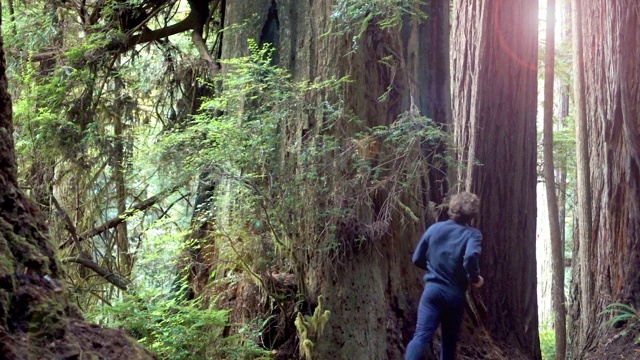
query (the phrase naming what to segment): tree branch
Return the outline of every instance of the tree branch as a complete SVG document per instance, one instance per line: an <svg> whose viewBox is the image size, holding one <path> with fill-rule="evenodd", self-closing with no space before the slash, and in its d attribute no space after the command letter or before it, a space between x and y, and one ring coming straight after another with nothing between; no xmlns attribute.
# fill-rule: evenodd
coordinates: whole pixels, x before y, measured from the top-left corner
<svg viewBox="0 0 640 360"><path fill-rule="evenodd" d="M143 29L138 35L127 34L127 40L123 43L113 43L106 45L105 50L117 50L121 53L131 50L136 45L158 40L180 33L191 30L196 30L200 25L200 14L198 9L192 6L189 15L181 21L175 24L159 29L152 31L146 31ZM58 49L39 53L37 53L30 56L31 61L42 61L50 59L56 56L65 54L62 49ZM90 15L90 24L98 20L94 18L99 14L98 8L103 5L101 1L95 11ZM154 11L144 23L150 19L154 15L158 13Z"/></svg>
<svg viewBox="0 0 640 360"><path fill-rule="evenodd" d="M62 207L53 194L52 193L51 198L54 205L58 211L62 216L65 222L65 227L70 234L72 241L78 246L78 250L80 255L85 258L90 258L83 250L79 245L78 235L77 233L77 229L73 223L67 212Z"/></svg>
<svg viewBox="0 0 640 360"><path fill-rule="evenodd" d="M211 71L212 75L217 75L220 70L218 66L213 58L209 53L205 41L201 35L201 34L194 30L191 38L194 44L200 55L207 63Z"/></svg>
<svg viewBox="0 0 640 360"><path fill-rule="evenodd" d="M169 195L176 191L185 184L181 183L170 189L136 204L132 207L116 217L109 220L104 223L77 236L77 241L78 243L92 237L102 233L109 229L113 228L126 221L128 217L139 211L143 211L151 207ZM73 238L70 238L60 245L58 249L64 249L74 242Z"/></svg>
<svg viewBox="0 0 640 360"><path fill-rule="evenodd" d="M193 29L197 24L195 15L193 11L191 11L187 18L175 24L153 31L144 31L137 35L130 37L125 46L123 52L129 50L135 45L158 40L183 32Z"/></svg>
<svg viewBox="0 0 640 360"><path fill-rule="evenodd" d="M61 261L67 263L71 262L79 264L85 267L90 269L100 276L120 289L126 292L130 281L123 276L117 273L112 272L102 267L95 262L89 259L81 257L73 257L69 258L66 258Z"/></svg>

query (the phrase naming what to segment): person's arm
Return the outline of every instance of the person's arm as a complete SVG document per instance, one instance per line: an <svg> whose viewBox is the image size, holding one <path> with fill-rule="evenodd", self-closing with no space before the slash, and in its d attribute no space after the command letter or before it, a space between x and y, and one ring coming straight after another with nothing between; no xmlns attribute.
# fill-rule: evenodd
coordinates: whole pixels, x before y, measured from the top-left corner
<svg viewBox="0 0 640 360"><path fill-rule="evenodd" d="M468 278L471 284L475 284L480 282L481 278L479 274L479 257L481 253L481 249L482 235L479 231L474 231L470 239L468 240L464 257L464 267L467 273Z"/></svg>
<svg viewBox="0 0 640 360"><path fill-rule="evenodd" d="M427 254L429 239L429 233L427 230L423 235L418 244L413 254L412 259L413 264L422 269L427 271Z"/></svg>

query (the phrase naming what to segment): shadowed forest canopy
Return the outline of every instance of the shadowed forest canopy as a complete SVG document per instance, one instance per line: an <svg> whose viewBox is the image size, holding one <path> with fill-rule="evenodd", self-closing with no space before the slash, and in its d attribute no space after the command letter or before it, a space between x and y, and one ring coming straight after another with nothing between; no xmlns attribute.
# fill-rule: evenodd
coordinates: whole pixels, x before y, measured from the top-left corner
<svg viewBox="0 0 640 360"><path fill-rule="evenodd" d="M480 213L471 224L483 233L480 267L486 285L466 292L465 316L458 345L458 359L577 359L636 358L640 352L640 90L640 9L634 0L601 3L587 0L448 0L2 0L0 103L0 349L4 358L99 359L402 359L415 330L424 272L410 263L419 236L433 223L447 219L448 196L466 190L480 195ZM442 339L438 332L425 356L437 360ZM539 209L548 208L541 191L558 203L542 216ZM551 218L554 231L543 231Z"/></svg>

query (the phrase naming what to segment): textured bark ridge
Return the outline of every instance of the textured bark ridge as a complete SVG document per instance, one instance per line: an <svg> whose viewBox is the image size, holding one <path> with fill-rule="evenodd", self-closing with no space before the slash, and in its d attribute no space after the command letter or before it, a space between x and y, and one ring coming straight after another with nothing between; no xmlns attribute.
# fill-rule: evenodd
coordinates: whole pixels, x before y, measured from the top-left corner
<svg viewBox="0 0 640 360"><path fill-rule="evenodd" d="M537 16L538 2L534 0L521 1L481 0L466 1L454 0L453 5L452 84L454 135L460 163L466 167L459 171L458 182L462 188L479 194L481 198L481 210L476 224L484 235L481 268L487 284L480 291L483 302L474 301L476 320L485 324L491 336L509 359L540 359L538 331L536 293L535 225L536 219L536 132L537 86Z"/></svg>
<svg viewBox="0 0 640 360"><path fill-rule="evenodd" d="M626 336L620 336L626 324L617 324L617 329L603 323L609 319L599 314L610 304L622 302L640 310L640 87L640 32L640 9L637 1L596 2L583 0L573 2L575 15L577 6L581 10L574 29L583 48L575 62L582 64L583 80L577 87L584 100L584 118L578 121L587 125L587 138L582 140L589 143L588 163L590 188L578 190L592 199L590 219L580 219L579 227L591 220L591 235L575 242L577 249L573 264L573 272L585 276L574 276L571 288L572 349L576 358L598 359L609 358L638 358L638 348L632 344L637 335L631 332Z"/></svg>
<svg viewBox="0 0 640 360"><path fill-rule="evenodd" d="M69 359L151 359L156 358L120 330L106 329L85 322L70 302L64 285L59 279L61 272L60 266L54 255L54 251L46 236L46 228L35 207L24 195L17 186L12 122L11 101L7 89L6 68L2 41L0 39L0 351L3 359Z"/></svg>

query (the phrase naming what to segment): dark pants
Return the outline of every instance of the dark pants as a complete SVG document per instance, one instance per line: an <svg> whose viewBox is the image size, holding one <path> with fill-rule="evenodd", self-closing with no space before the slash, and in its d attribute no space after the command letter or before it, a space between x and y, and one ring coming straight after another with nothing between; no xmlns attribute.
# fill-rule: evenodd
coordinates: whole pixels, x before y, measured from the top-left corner
<svg viewBox="0 0 640 360"><path fill-rule="evenodd" d="M452 289L443 285L432 283L427 283L424 290L421 298L419 307L415 335L407 347L405 355L405 360L419 360L423 359L425 350L437 328L441 324L442 341L441 360L455 360L456 347L458 336L463 317L465 296L463 292L456 288Z"/></svg>

